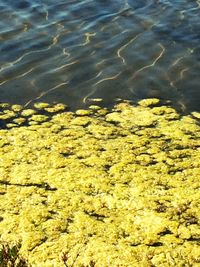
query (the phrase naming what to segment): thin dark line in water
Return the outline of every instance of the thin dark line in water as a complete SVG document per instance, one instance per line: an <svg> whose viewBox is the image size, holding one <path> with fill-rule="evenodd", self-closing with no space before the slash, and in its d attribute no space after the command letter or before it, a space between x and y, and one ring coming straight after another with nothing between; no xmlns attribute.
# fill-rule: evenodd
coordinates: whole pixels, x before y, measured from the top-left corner
<svg viewBox="0 0 200 267"><path fill-rule="evenodd" d="M169 82L170 86L176 89L177 92L179 92L179 90L177 86L176 87L176 83L177 83L183 79L184 77L184 73L190 69L191 68L189 68L185 66L183 66L184 68L180 70L180 72L177 79L173 80L172 80L168 74L169 73L166 73L166 77ZM177 65L178 65L179 62L185 58L186 58L185 54L184 56L182 56L175 60L168 69L168 72L174 67ZM190 54L194 52L193 51L191 48L189 51Z"/></svg>
<svg viewBox="0 0 200 267"><path fill-rule="evenodd" d="M79 62L80 61L76 60L75 61L65 64L52 70L51 72L55 72L64 68L75 64Z"/></svg>
<svg viewBox="0 0 200 267"><path fill-rule="evenodd" d="M0 85L2 85L11 80L19 79L19 78L23 77L32 72L35 68L32 68L30 69L22 74L21 74L17 76L12 79L4 80L4 81L0 83Z"/></svg>
<svg viewBox="0 0 200 267"><path fill-rule="evenodd" d="M122 72L121 70L120 72L113 76L110 76L102 79L95 83L94 86L96 86L101 83L108 80L112 80L117 78Z"/></svg>
<svg viewBox="0 0 200 267"><path fill-rule="evenodd" d="M175 84L182 80L184 77L183 78L184 72L185 72L189 70L191 68L185 68L181 70L179 76L176 80L170 82L170 85L178 90L177 86Z"/></svg>
<svg viewBox="0 0 200 267"><path fill-rule="evenodd" d="M181 56L183 57L180 57L173 62L171 66L172 67L177 65L181 60L185 58L185 56Z"/></svg>
<svg viewBox="0 0 200 267"><path fill-rule="evenodd" d="M70 82L66 81L68 82L64 82L55 86L52 88L48 89L48 90L41 93L40 94L39 96L35 98L30 100L26 103L25 103L24 107L26 107L33 102L40 99L44 96L53 91L64 85L66 85Z"/></svg>
<svg viewBox="0 0 200 267"><path fill-rule="evenodd" d="M70 53L66 51L66 48L63 48L63 54L67 56L67 57L71 55Z"/></svg>
<svg viewBox="0 0 200 267"><path fill-rule="evenodd" d="M137 40L137 38L143 33L141 33L137 35L129 41L124 45L120 47L117 51L117 56L121 59L123 64L126 64L126 60L124 58L121 54L122 51L129 45L136 40Z"/></svg>
<svg viewBox="0 0 200 267"><path fill-rule="evenodd" d="M157 62L162 58L165 52L165 47L160 43L158 43L159 47L161 48L161 52L159 54L155 59L153 62L153 63L146 65L136 71L130 79L131 81L134 80L139 73L148 68L154 67ZM129 91L130 89L131 93L134 93L132 89L130 87Z"/></svg>
<svg viewBox="0 0 200 267"><path fill-rule="evenodd" d="M105 61L106 63L106 59L104 59L95 64L98 69L98 65L102 65Z"/></svg>
<svg viewBox="0 0 200 267"><path fill-rule="evenodd" d="M4 65L0 68L0 73L7 69L11 68L18 63L22 61L25 57L30 55L36 53L44 52L49 50L59 42L59 38L63 32L59 32L54 36L52 36L52 41L50 45L47 48L35 50L27 52L26 52L18 58L15 60L11 62L9 62ZM56 26L58 26L58 31L60 27L61 28L63 29L66 27L60 23L55 23ZM28 30L28 23L24 24L24 32ZM4 82L0 84L1 86ZM69 32L67 29L67 33Z"/></svg>
<svg viewBox="0 0 200 267"><path fill-rule="evenodd" d="M12 67L16 64L20 62L24 57L34 53L37 53L47 51L51 49L53 45L54 46L58 41L58 36L60 35L55 35L57 36L53 37L53 41L51 45L48 47L44 49L37 50L31 51L25 53L20 57L14 61L7 63L2 67L0 69L0 74L3 71Z"/></svg>
<svg viewBox="0 0 200 267"><path fill-rule="evenodd" d="M84 97L82 101L84 103L86 103L89 97L95 93L96 92L96 88L93 89L93 90L89 92L90 93L85 96ZM99 77L99 75L100 77L103 71L100 71L94 78L90 79L90 81L94 79Z"/></svg>
<svg viewBox="0 0 200 267"><path fill-rule="evenodd" d="M196 1L197 5L197 7L192 7L194 8L187 9L180 11L180 15L181 14L184 19L184 16L185 18L184 13L186 13L196 10L200 9L200 1Z"/></svg>
<svg viewBox="0 0 200 267"><path fill-rule="evenodd" d="M113 76L110 76L102 79L95 83L92 87L94 87L94 89L87 95L83 98L82 102L85 103L87 102L87 99L95 93L97 89L97 85L105 81L117 79L115 78L118 78L122 72L121 70L120 72ZM96 77L100 76L102 72L103 71L101 71Z"/></svg>

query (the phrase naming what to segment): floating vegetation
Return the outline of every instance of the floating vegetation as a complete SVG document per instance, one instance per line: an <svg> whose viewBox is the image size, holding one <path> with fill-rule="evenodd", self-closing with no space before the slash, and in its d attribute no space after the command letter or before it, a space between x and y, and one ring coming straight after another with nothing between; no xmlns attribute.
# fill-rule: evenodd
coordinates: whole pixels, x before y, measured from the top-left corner
<svg viewBox="0 0 200 267"><path fill-rule="evenodd" d="M200 262L200 211L200 127L198 121L199 113L182 116L169 106L163 106L158 99L141 100L137 106L124 102L117 104L111 111L97 106L91 106L88 110L68 111L66 106L59 104L52 106L46 103L37 103L33 109L29 111L1 103L0 158L0 230L1 240L10 244L20 243L19 254L32 266L48 267L75 266L95 266L99 267L112 266L128 267L133 266L154 266L158 267L169 266L198 266Z"/></svg>

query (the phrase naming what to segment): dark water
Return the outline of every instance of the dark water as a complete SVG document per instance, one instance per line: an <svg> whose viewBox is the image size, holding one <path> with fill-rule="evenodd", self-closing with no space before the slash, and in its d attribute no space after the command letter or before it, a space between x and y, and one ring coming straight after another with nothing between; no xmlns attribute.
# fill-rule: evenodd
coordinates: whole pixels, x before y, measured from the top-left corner
<svg viewBox="0 0 200 267"><path fill-rule="evenodd" d="M93 103L93 98L103 98L104 104L109 106L118 98L137 100L142 98L155 97L171 100L173 105L184 111L200 111L200 0L194 1L190 0L135 0L58 0L0 0L0 102L20 103L30 105L37 101L60 102L68 103L73 108L81 107Z"/></svg>

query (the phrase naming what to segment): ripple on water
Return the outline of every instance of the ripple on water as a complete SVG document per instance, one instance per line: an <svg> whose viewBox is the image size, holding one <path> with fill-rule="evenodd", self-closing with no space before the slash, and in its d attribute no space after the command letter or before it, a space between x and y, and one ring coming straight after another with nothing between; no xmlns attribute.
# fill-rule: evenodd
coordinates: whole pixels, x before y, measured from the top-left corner
<svg viewBox="0 0 200 267"><path fill-rule="evenodd" d="M163 0L157 1L132 1L128 0L106 1L89 0L75 1L65 1L57 2L50 0L41 1L37 0L30 1L26 0L15 1L7 0L2 0L0 12L1 17L0 30L0 51L1 55L0 70L0 85L1 101L16 102L16 96L20 103L24 104L40 97L50 102L71 102L71 106L75 108L87 105L89 98L104 97L104 104L109 106L113 104L115 98L128 98L136 101L145 97L159 97L172 100L173 105L184 111L200 110L198 99L200 99L199 78L200 65L199 60L199 45L200 37L199 30L200 1L167 1Z"/></svg>

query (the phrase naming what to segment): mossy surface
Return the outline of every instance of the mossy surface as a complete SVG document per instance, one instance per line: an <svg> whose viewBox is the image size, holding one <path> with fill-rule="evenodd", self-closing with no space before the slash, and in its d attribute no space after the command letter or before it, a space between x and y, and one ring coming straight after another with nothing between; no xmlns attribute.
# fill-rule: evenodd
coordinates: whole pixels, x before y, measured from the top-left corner
<svg viewBox="0 0 200 267"><path fill-rule="evenodd" d="M131 267L150 266L200 266L200 211L200 127L195 116L181 116L172 108L158 105L159 101L154 99L142 102L137 106L132 106L128 103L120 103L111 111L101 108L92 108L88 111L80 110L75 113L61 110L67 108L61 104L57 106L59 112L55 113L56 106L52 107L45 103L35 104L36 110L26 112L17 106L11 107L7 104L1 104L2 113L1 118L3 127L0 132L0 233L2 242L21 243L20 254L30 265L35 267L88 266L104 267L109 266Z"/></svg>

